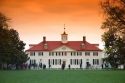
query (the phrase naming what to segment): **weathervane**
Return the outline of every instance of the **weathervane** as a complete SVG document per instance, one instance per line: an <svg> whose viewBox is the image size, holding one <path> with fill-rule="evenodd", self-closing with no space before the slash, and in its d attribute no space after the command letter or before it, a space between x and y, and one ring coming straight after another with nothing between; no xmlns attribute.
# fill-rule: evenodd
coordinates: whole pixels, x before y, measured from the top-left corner
<svg viewBox="0 0 125 83"><path fill-rule="evenodd" d="M66 27L65 29L65 23L64 26L64 33L65 31Z"/></svg>

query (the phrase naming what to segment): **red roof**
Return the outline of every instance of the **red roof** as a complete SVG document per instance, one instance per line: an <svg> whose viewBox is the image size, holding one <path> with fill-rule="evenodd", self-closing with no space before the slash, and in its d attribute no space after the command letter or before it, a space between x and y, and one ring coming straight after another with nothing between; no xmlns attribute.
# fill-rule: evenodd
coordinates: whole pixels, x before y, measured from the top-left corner
<svg viewBox="0 0 125 83"><path fill-rule="evenodd" d="M83 45L83 49L81 46L83 42L84 41L67 41L69 42L65 44L60 41L46 41L47 49L45 49L44 44L45 46L45 42L42 42L38 44L34 45L30 48L27 50L25 51L51 51L55 49L64 45L77 51L103 51L97 47L97 44L91 44L87 42L86 41Z"/></svg>

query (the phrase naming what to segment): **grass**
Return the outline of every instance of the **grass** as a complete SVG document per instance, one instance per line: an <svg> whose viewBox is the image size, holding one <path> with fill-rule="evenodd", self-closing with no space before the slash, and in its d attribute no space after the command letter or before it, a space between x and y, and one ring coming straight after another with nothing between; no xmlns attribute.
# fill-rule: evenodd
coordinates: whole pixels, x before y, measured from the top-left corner
<svg viewBox="0 0 125 83"><path fill-rule="evenodd" d="M125 83L125 71L116 70L112 71L114 70L97 70L99 71L95 70L67 70L61 71L63 70L18 70L14 71L0 71L0 83Z"/></svg>

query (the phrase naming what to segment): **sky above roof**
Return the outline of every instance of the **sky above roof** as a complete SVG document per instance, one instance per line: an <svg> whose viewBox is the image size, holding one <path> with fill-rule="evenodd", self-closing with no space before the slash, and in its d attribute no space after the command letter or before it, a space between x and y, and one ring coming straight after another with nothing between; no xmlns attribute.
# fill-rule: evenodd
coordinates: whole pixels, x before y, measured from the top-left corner
<svg viewBox="0 0 125 83"><path fill-rule="evenodd" d="M103 20L102 17L102 13L99 4L99 0L55 0L0 0L0 12L4 13L7 16L12 19L10 23L11 27L15 29L19 32L20 36L21 39L27 44L26 48L28 48L28 44L34 43L38 43L42 41L42 37L45 36L47 37L47 40L56 41L57 39L57 41L61 40L61 35L63 32L64 25L65 23L66 32L68 35L68 40L72 40L76 41L78 40L82 40L82 36L86 36L87 41L88 41L91 43L98 43L102 45L101 36L103 34L103 30L100 28Z"/></svg>

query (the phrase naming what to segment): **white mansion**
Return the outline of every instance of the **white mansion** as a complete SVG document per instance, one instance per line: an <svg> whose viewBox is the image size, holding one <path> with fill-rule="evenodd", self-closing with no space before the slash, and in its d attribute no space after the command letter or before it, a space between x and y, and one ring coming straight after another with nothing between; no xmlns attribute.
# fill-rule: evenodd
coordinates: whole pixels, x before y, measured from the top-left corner
<svg viewBox="0 0 125 83"><path fill-rule="evenodd" d="M101 68L103 55L104 55L102 50L98 48L99 44L90 44L90 43L86 41L86 37L84 35L83 38L81 41L68 41L68 34L64 31L62 35L61 33L61 41L47 41L45 36L43 37L43 41L38 44L32 44L28 45L31 47L27 50L26 51L30 59L26 62L31 65L33 64L42 65L46 65L46 68L61 68L62 64L65 64L65 68L85 68L89 67L96 68Z"/></svg>

